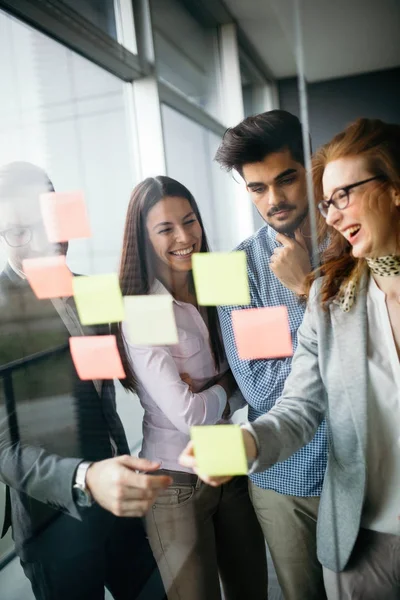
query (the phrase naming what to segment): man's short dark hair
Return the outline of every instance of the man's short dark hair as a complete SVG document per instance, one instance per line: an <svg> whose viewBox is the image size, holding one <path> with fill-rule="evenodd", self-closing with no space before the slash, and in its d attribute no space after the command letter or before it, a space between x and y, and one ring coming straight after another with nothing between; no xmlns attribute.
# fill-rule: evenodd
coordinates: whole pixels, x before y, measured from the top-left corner
<svg viewBox="0 0 400 600"><path fill-rule="evenodd" d="M29 162L17 161L5 165L0 168L0 200L19 198L26 194L26 188L30 186L43 190L43 193L49 192L53 192L54 188L52 183L45 171L39 167Z"/></svg>
<svg viewBox="0 0 400 600"><path fill-rule="evenodd" d="M288 148L293 159L304 166L304 155L301 123L295 115L283 110L274 110L248 117L234 127L227 129L214 159L228 171L234 169L242 175L242 169L243 165L262 161L269 154L281 151Z"/></svg>

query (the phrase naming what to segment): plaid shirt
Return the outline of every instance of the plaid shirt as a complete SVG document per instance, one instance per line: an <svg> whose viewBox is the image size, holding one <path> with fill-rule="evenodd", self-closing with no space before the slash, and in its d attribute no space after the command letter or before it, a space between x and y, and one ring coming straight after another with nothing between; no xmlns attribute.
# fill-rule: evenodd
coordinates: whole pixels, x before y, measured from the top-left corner
<svg viewBox="0 0 400 600"><path fill-rule="evenodd" d="M244 360L238 358L232 325L231 310L250 308L247 306L224 306L218 308L226 354L233 374L249 406L249 422L253 421L270 410L281 396L285 381L291 369L291 358ZM290 328L294 351L297 346L297 331L302 321L306 305L291 291L284 287L269 268L270 257L280 244L276 241L276 231L266 224L256 233L239 245L236 249L245 251L247 256L247 265L251 298L251 308L285 305L288 309ZM313 440L284 462L278 463L264 472L251 474L250 478L258 487L270 489L283 494L297 496L320 496L327 460L326 425L324 421L318 429Z"/></svg>

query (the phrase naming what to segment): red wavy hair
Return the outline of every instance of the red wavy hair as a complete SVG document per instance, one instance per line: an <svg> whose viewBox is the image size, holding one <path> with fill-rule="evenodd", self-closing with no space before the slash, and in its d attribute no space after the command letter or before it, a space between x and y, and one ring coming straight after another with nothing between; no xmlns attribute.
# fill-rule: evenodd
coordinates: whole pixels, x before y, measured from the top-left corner
<svg viewBox="0 0 400 600"><path fill-rule="evenodd" d="M387 193L388 185L400 192L400 125L386 123L377 119L360 118L315 152L312 162L312 172L315 196L318 203L323 197L322 180L325 168L328 163L337 159L364 156L368 169L372 175L378 175L382 177L383 193ZM320 241L329 236L329 243L323 255L322 266L311 274L308 279L308 290L316 276L324 275L321 291L321 299L324 304L331 301L336 295L342 285L352 278L359 282L361 275L366 268L366 261L362 258L355 258L351 252L351 245L341 234L334 229L327 226L324 220L319 220L319 237ZM398 207L395 213L395 225L400 232L400 213Z"/></svg>

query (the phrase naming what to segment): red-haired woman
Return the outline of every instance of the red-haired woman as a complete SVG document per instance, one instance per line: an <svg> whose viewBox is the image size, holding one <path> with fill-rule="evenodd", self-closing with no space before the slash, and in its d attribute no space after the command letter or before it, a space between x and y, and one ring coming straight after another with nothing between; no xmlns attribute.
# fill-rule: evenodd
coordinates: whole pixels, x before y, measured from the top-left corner
<svg viewBox="0 0 400 600"><path fill-rule="evenodd" d="M281 399L268 414L242 427L248 458L254 460L253 470L261 471L287 458L312 439L321 421L326 417L330 444L328 464L319 510L317 542L319 558L324 567L325 584L329 600L392 600L400 598L400 245L400 127L377 120L359 119L318 151L313 158L313 176L320 210L329 228L330 242L322 269L323 277L316 279L311 289L309 307L298 333L299 345ZM182 464L196 468L190 445L181 458ZM225 482L228 478L205 478L212 486Z"/></svg>
<svg viewBox="0 0 400 600"><path fill-rule="evenodd" d="M189 440L189 433L191 425L213 425L229 415L235 407L234 393L236 386L225 359L215 307L202 308L197 305L192 274L192 257L195 252L208 252L208 245L197 203L187 188L169 177L147 178L134 189L127 213L120 273L120 283L124 295L151 294L170 294L173 298L173 307L180 341L174 346L140 346L130 343L128 330L123 326L119 333L119 344L127 376L122 382L126 388L137 393L144 410L142 456L163 463L161 472L173 478L173 485L160 493L146 518L148 536L170 600L221 600L221 580L226 600L266 600L268 594L265 546L262 533L249 497L246 476L235 477L223 491L204 485L192 471L179 465L178 458Z"/></svg>

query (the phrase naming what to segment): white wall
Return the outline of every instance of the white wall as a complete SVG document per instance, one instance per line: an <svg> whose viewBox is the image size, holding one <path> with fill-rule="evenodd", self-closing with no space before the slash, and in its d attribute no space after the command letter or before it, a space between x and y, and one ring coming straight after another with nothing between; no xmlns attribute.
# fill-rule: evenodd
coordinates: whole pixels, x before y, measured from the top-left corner
<svg viewBox="0 0 400 600"><path fill-rule="evenodd" d="M230 251L244 238L240 224L242 211L247 212L249 200L245 197L238 202L234 187L241 185L234 180L233 176L222 171L217 163L213 160L220 141L219 137L166 105L162 105L162 114L167 167L167 174L176 179L188 187L198 203L212 250L219 251Z"/></svg>

